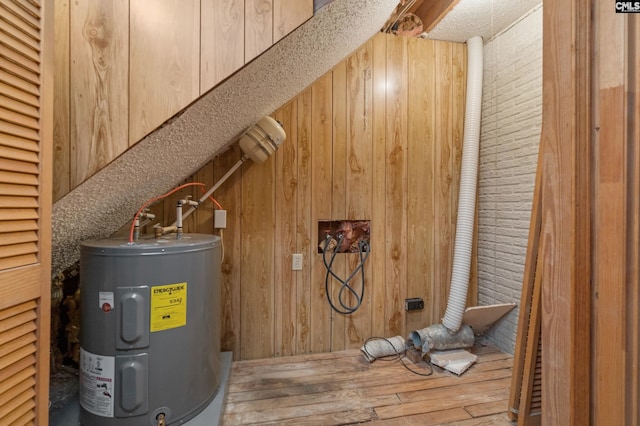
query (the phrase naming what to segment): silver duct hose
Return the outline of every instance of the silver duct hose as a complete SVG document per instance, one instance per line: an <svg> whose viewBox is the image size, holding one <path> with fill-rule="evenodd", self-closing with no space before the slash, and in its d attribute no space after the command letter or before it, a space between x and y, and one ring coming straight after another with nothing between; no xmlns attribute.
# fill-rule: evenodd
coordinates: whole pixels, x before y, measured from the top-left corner
<svg viewBox="0 0 640 426"><path fill-rule="evenodd" d="M423 353L428 353L434 350L449 350L469 347L473 346L475 338L473 331L470 326L466 325L462 326L457 332L452 332L441 324L434 324L430 326L419 330L412 331L409 336L407 346L419 350Z"/></svg>
<svg viewBox="0 0 640 426"><path fill-rule="evenodd" d="M377 339L377 338L367 340L360 350L367 361L372 362L379 358L403 354L405 350L405 339L399 335L394 337Z"/></svg>
<svg viewBox="0 0 640 426"><path fill-rule="evenodd" d="M455 332L460 329L465 308L469 281L474 225L479 151L479 144L481 115L483 68L483 42L480 35L467 40L468 67L467 72L467 88L461 172L456 231L452 275L448 303L442 323L450 331Z"/></svg>

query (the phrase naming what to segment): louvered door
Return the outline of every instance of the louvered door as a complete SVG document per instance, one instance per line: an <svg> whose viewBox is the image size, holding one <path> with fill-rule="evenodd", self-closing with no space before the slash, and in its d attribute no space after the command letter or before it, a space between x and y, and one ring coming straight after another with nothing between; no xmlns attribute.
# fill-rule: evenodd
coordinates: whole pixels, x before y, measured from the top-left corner
<svg viewBox="0 0 640 426"><path fill-rule="evenodd" d="M509 417L513 420L517 420L519 425L533 426L541 424L542 398L542 372L541 305L542 261L542 257L543 243L541 239L542 212L540 203L542 187L542 149L538 154L538 161L528 240L527 254L524 273L517 335L508 411Z"/></svg>
<svg viewBox="0 0 640 426"><path fill-rule="evenodd" d="M51 201L52 93L52 1L25 0L0 0L0 421L2 425L46 425L48 421L49 338L50 316Z"/></svg>

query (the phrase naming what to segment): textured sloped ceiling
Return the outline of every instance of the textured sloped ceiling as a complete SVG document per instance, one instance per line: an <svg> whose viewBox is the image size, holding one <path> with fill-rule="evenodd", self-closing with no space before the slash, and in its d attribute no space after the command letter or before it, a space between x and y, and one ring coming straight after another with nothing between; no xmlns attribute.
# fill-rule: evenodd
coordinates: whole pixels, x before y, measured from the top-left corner
<svg viewBox="0 0 640 426"><path fill-rule="evenodd" d="M454 7L437 25L433 30L426 34L426 38L451 41L464 42L474 36L482 36L485 43L497 34L503 31L542 3L542 0L460 0Z"/></svg>
<svg viewBox="0 0 640 426"><path fill-rule="evenodd" d="M108 236L130 221L137 208L147 200L174 187L234 141L247 128L291 99L363 44L380 29L398 4L398 0L336 0L316 12L315 16L248 65L188 107L182 113L135 145L114 161L54 204L53 209L52 273L56 274L74 263L79 257L79 243L85 240Z"/></svg>

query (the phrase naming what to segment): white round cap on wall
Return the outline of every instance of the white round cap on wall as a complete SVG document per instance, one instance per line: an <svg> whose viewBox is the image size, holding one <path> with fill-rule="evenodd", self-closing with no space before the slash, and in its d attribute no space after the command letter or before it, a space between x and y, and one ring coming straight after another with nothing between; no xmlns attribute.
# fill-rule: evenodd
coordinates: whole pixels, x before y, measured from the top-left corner
<svg viewBox="0 0 640 426"><path fill-rule="evenodd" d="M275 152L280 144L286 140L286 134L280 123L271 117L266 116L261 119L244 134L239 141L239 145L242 150L249 158L255 162L260 163L264 162L267 158Z"/></svg>

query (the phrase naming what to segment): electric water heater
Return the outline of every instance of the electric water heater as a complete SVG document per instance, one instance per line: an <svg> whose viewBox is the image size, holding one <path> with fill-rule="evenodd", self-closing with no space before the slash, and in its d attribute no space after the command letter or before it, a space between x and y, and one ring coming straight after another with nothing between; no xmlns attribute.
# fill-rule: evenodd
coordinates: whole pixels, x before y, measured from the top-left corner
<svg viewBox="0 0 640 426"><path fill-rule="evenodd" d="M220 268L221 246L219 238L211 235L185 234L179 239L174 234L158 239L142 239L132 245L125 239L107 239L87 242L81 245L80 276L81 300L80 418L82 425L99 426L135 426L181 424L201 412L216 395L220 381Z"/></svg>

